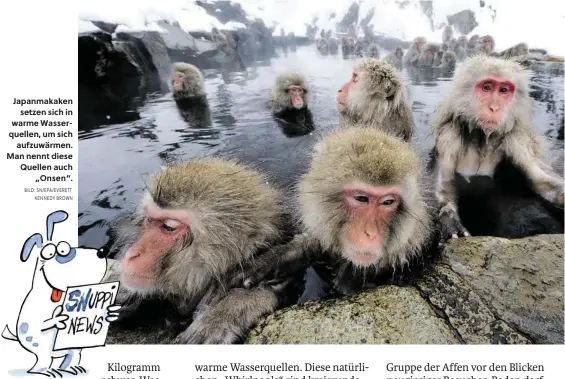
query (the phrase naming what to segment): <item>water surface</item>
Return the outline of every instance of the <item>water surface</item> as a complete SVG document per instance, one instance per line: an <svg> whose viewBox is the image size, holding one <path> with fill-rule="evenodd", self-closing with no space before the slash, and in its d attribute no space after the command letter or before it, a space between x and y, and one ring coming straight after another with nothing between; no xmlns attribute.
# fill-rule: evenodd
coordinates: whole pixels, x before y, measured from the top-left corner
<svg viewBox="0 0 565 379"><path fill-rule="evenodd" d="M138 110L142 119L122 124L106 125L79 133L79 244L97 248L109 242L108 227L110 222L132 210L142 193L147 176L169 162L204 156L235 157L258 168L267 174L272 182L283 189L290 189L300 174L306 169L311 145L324 133L338 126L338 115L335 105L335 91L348 79L355 61L337 56L320 56L314 47L304 47L286 55L280 50L280 57L260 62L243 72L222 72L218 70L204 70L212 120L210 127L195 127L182 117L170 94L151 94ZM288 71L301 72L311 85L311 109L316 127L315 132L293 137L274 120L267 106L271 87L277 74ZM452 79L435 75L415 75L404 69L403 74L416 124L415 145L423 157L433 144L428 125L428 121L436 105L448 91ZM556 139L558 126L563 123L563 76L550 70L544 65L542 69L528 70L534 107L533 120L538 133L548 136L552 142Z"/></svg>

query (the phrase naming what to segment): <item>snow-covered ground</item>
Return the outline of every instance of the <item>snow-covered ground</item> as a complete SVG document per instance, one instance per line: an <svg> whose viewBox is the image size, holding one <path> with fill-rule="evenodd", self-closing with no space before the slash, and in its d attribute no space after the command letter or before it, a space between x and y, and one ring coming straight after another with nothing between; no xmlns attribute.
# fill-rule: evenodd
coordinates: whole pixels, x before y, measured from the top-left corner
<svg viewBox="0 0 565 379"><path fill-rule="evenodd" d="M481 8L478 0L434 0L434 27L438 28L447 22L446 16L461 10L469 9L474 11L479 25L472 33L490 34L495 37L497 50L504 49L520 42L526 42L532 47L547 49L551 54L565 55L565 44L562 39L565 23L565 2L556 0L516 1L510 0L485 0L485 6ZM96 27L88 21L102 21L121 24L120 31L131 30L159 30L155 22L159 20L177 21L185 31L209 31L213 27L232 29L242 27L242 24L231 22L224 25L191 0L79 0L79 32L90 31ZM306 23L311 23L314 17L318 18L317 25L322 29L334 29L336 24L346 13L353 0L238 0L249 17L260 18L269 26L275 26L275 34L279 34L282 27L288 33L292 31L298 36L306 34ZM433 30L428 19L423 14L417 0L408 0L404 9L400 9L398 0L360 0L360 19L374 6L377 10L372 22L377 32L396 37L409 40L419 35L435 40L441 40L441 30ZM496 16L493 22L493 12L489 6L496 10ZM331 20L331 13L335 13L335 17Z"/></svg>

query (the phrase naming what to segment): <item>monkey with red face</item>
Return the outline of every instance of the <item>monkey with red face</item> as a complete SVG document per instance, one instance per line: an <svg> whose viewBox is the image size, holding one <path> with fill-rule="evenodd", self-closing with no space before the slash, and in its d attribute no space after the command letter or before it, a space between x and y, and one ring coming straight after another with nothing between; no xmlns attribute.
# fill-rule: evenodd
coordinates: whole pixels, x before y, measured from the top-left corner
<svg viewBox="0 0 565 379"><path fill-rule="evenodd" d="M510 238L536 234L563 233L563 181L542 159L540 140L531 124L531 100L528 93L527 79L522 67L518 63L478 54L464 61L454 80L451 92L439 105L432 126L436 140L430 167L436 176L436 195L440 209L443 239L475 235L491 235Z"/></svg>
<svg viewBox="0 0 565 379"><path fill-rule="evenodd" d="M400 278L396 275L403 272L415 274L423 265L413 265L433 257L437 243L433 198L421 183L419 158L408 143L377 130L363 126L348 128L334 131L321 139L314 149L309 169L297 185L299 209L303 231L287 244L275 247L255 260L255 270L245 278L245 285L250 289L261 288L269 283L288 282L287 277L294 277L295 286L285 286L279 295L284 295L287 304L293 301L299 303L350 294L393 281L410 280L410 276ZM193 330L195 336L204 336L216 328L225 329L225 320L221 315L222 307L211 306L210 312L216 314L205 325ZM241 303L251 305L258 299L241 297Z"/></svg>
<svg viewBox="0 0 565 379"><path fill-rule="evenodd" d="M355 67L348 82L338 89L336 99L338 111L340 112L340 123L343 128L352 125L361 125L377 129L404 140L410 140L414 129L414 120L401 77L393 66L383 61L371 58L367 58L359 62Z"/></svg>
<svg viewBox="0 0 565 379"><path fill-rule="evenodd" d="M300 125L304 132L311 131L314 127L312 115L308 107L310 96L310 90L304 76L294 73L279 74L271 91L271 98L270 102L272 111L275 117L280 120L295 125ZM283 130L286 128L283 124Z"/></svg>
<svg viewBox="0 0 565 379"><path fill-rule="evenodd" d="M207 322L207 307L212 304L229 304L229 310L222 313L227 329L216 329L200 342L217 343L230 343L237 340L241 331L247 329L250 321L275 309L278 305L277 295L267 285L246 293L250 299L259 299L251 305L240 301L241 294L233 279L245 272L252 266L254 258L273 244L284 242L285 219L280 193L267 185L263 176L254 170L235 162L209 158L194 160L171 166L155 174L149 182L146 192L133 218L121 225L115 247L120 264L118 272L122 286L117 301L125 306L120 320L125 324L135 316L144 317L140 308L151 299L168 299L186 323L191 321L192 328ZM186 330L178 337L177 342L192 343L192 331Z"/></svg>
<svg viewBox="0 0 565 379"><path fill-rule="evenodd" d="M173 93L173 98L176 100L201 100L206 98L206 93L204 85L204 78L201 71L196 66L181 62L176 62L173 67L173 73L169 81L171 89Z"/></svg>

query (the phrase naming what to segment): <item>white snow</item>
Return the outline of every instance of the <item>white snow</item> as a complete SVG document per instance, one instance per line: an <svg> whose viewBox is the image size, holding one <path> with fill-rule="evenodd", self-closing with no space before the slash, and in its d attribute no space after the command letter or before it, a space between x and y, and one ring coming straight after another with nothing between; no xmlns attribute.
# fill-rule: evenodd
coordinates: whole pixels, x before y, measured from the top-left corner
<svg viewBox="0 0 565 379"><path fill-rule="evenodd" d="M420 35L432 40L440 41L441 37L441 26L447 23L447 15L466 9L474 10L479 26L471 32L481 35L490 34L494 36L497 50L501 50L521 42L527 42L531 47L547 49L551 54L565 55L565 46L562 42L565 22L565 2L550 0L523 1L501 0L485 0L485 6L481 8L478 0L434 0L433 30L429 20L422 12L418 0L408 0L405 8L401 10L396 0L361 0L360 5L360 20L374 6L376 11L371 23L377 33L384 34L403 39L410 40ZM185 31L209 31L213 27L232 29L243 27L241 23L229 22L224 25L191 0L79 0L79 32L96 26L80 21L102 21L121 24L128 30L155 30L157 20L177 21ZM282 28L287 33L293 32L298 36L305 35L307 25L317 16L317 26L321 29L335 30L336 25L346 13L353 0L237 0L250 19L261 18L268 27L275 27L274 34L279 36ZM496 16L493 22L493 12L489 6L496 10ZM331 19L331 13L335 13L335 17Z"/></svg>
<svg viewBox="0 0 565 379"><path fill-rule="evenodd" d="M101 30L91 22L78 19L78 34L83 33L96 32Z"/></svg>
<svg viewBox="0 0 565 379"><path fill-rule="evenodd" d="M230 30L242 29L246 29L247 27L243 24L239 22L232 21L228 21L224 26L223 29Z"/></svg>

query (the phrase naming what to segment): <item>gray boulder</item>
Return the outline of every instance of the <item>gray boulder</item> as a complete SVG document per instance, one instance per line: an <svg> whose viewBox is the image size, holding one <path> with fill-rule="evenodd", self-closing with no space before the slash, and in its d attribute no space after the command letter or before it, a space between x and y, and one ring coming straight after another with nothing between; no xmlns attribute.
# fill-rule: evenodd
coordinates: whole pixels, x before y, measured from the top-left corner
<svg viewBox="0 0 565 379"><path fill-rule="evenodd" d="M448 23L453 26L458 33L466 35L470 33L474 28L478 26L475 16L474 12L470 10L464 10L447 16Z"/></svg>

